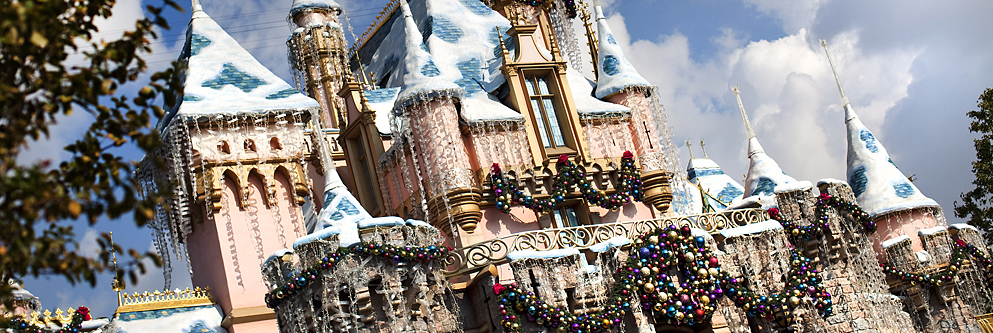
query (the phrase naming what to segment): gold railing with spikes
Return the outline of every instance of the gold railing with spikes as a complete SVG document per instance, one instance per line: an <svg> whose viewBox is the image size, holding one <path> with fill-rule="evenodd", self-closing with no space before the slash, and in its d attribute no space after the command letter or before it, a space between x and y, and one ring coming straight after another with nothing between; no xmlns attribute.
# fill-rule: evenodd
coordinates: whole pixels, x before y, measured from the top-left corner
<svg viewBox="0 0 993 333"><path fill-rule="evenodd" d="M214 302L209 292L209 287L203 288L197 287L193 289L187 288L185 290L171 291L160 291L137 293L130 294L124 293L121 298L117 313L166 309L195 306L212 305Z"/></svg>
<svg viewBox="0 0 993 333"><path fill-rule="evenodd" d="M380 12L373 21L373 22L359 38L355 40L348 54L350 59L357 53L359 49L365 45L368 41L388 20L400 6L399 0L391 0Z"/></svg>
<svg viewBox="0 0 993 333"><path fill-rule="evenodd" d="M54 313L49 310L42 312L35 311L29 314L17 314L5 313L3 316L7 318L11 318L15 316L20 316L27 324L44 327L49 325L62 327L70 323L74 314L76 313L76 310L70 307L66 312L60 309L56 309Z"/></svg>

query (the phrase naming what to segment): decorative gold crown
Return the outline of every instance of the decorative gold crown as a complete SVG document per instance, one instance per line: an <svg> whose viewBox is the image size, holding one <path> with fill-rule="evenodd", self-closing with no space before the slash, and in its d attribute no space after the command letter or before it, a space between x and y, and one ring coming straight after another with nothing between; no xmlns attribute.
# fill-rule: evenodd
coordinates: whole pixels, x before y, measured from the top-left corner
<svg viewBox="0 0 993 333"><path fill-rule="evenodd" d="M116 313L156 310L195 306L211 305L215 304L209 292L209 287L202 288L197 287L193 289L187 288L185 290L169 291L159 291L128 294L123 292L119 302L120 303Z"/></svg>

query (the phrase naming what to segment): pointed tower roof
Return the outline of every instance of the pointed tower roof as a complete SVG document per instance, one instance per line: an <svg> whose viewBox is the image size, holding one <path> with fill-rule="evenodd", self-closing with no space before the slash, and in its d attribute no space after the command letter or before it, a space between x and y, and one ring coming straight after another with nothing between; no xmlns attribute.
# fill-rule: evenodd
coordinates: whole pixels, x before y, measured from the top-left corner
<svg viewBox="0 0 993 333"><path fill-rule="evenodd" d="M776 161L766 154L763 148L759 142L749 120L740 98L740 92L735 85L732 89L736 97L745 127L747 138L748 136L748 156L750 163L744 186L744 197L759 196L764 206L772 203L775 187L797 182L797 180L785 174Z"/></svg>
<svg viewBox="0 0 993 333"><path fill-rule="evenodd" d="M596 97L602 99L629 87L636 86L652 86L649 82L640 75L626 58L623 53L608 25L601 6L597 5L595 9L598 33L598 56L597 63L599 75L595 92Z"/></svg>
<svg viewBox="0 0 993 333"><path fill-rule="evenodd" d="M341 7L338 3L333 0L294 0L290 9L289 13L289 17L293 17L302 12L309 9L332 9L340 11Z"/></svg>
<svg viewBox="0 0 993 333"><path fill-rule="evenodd" d="M725 209L733 202L739 201L743 197L744 191L744 187L730 176L726 175L717 163L708 158L694 158L689 161L686 169L689 182L695 185L699 185L701 190L710 197L706 198L711 206L717 209Z"/></svg>
<svg viewBox="0 0 993 333"><path fill-rule="evenodd" d="M399 69L402 87L393 110L395 114L400 115L409 105L441 96L456 96L460 98L463 90L457 84L441 77L441 73L428 49L423 43L424 38L417 26L406 0L402 0L400 4L405 37L405 48L406 54Z"/></svg>
<svg viewBox="0 0 993 333"><path fill-rule="evenodd" d="M315 100L302 94L261 64L233 38L228 34L200 8L198 1L193 2L194 11L187 31L186 42L179 59L188 65L183 71L184 81L181 90L177 93L181 99L159 124L160 131L178 117L195 117L218 114L265 113L278 111L311 109L319 107Z"/></svg>
<svg viewBox="0 0 993 333"><path fill-rule="evenodd" d="M893 212L913 208L939 206L935 201L925 196L894 164L883 146L860 120L846 97L827 48L826 41L822 39L821 43L826 53L839 89L843 104L847 134L847 178L856 197L857 202L870 216L874 217Z"/></svg>

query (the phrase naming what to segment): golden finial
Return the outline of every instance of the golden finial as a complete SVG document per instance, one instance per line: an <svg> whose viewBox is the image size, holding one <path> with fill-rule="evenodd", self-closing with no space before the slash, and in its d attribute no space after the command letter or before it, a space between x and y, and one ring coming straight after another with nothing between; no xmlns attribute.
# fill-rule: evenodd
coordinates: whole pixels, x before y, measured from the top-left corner
<svg viewBox="0 0 993 333"><path fill-rule="evenodd" d="M586 31L586 35L588 39L588 45L590 50L591 60L593 67L593 72L596 80L598 78L598 70L597 66L598 52L597 38L593 30L591 15L588 9L588 5L584 2L580 5L580 16Z"/></svg>
<svg viewBox="0 0 993 333"><path fill-rule="evenodd" d="M688 148L691 159L691 160L695 158L692 149L692 144L690 139L686 139L685 142L687 148Z"/></svg>
<svg viewBox="0 0 993 333"><path fill-rule="evenodd" d="M123 298L122 291L126 288L126 283L120 279L116 256L116 252L115 245L113 239L113 231L109 232L110 242L112 257L112 261L114 268L114 277L112 281L112 288L118 295L119 306L120 306Z"/></svg>
<svg viewBox="0 0 993 333"><path fill-rule="evenodd" d="M705 147L705 143L703 139L700 140L701 149L702 149L705 156L703 157L709 159L709 155L708 155L706 150Z"/></svg>
<svg viewBox="0 0 993 333"><path fill-rule="evenodd" d="M495 27L499 41L501 52L504 62L504 64L510 64L512 61L510 57L510 54L506 47L503 37L503 36L500 31L500 27L498 26L496 27Z"/></svg>

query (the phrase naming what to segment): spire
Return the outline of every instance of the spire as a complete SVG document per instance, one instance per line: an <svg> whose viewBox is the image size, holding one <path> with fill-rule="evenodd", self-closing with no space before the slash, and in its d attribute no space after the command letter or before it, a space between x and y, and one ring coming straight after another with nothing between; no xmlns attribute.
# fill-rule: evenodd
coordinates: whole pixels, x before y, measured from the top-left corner
<svg viewBox="0 0 993 333"><path fill-rule="evenodd" d="M424 39L418 28L408 4L406 0L401 0L400 4L403 22L403 27L405 35L405 49L406 53L401 75L402 88L394 107L394 114L402 114L403 110L415 103L443 96L456 96L461 97L461 88L451 80L442 79L442 74L427 49L423 43Z"/></svg>
<svg viewBox="0 0 993 333"><path fill-rule="evenodd" d="M192 0L192 7L191 5L192 10L191 11L193 12L202 11L202 6L201 8L200 0Z"/></svg>
<svg viewBox="0 0 993 333"><path fill-rule="evenodd" d="M700 142L701 148L704 154L704 158L705 158L709 159L709 155L708 155L706 150L705 147L705 143L703 139L701 139Z"/></svg>
<svg viewBox="0 0 993 333"><path fill-rule="evenodd" d="M847 178L856 197L857 202L869 215L873 217L897 211L921 207L933 207L938 205L935 201L925 196L917 188L896 166L890 158L886 150L869 129L862 123L845 95L833 63L827 50L826 41L821 40L836 80L842 98L846 124L848 149L847 160Z"/></svg>
<svg viewBox="0 0 993 333"><path fill-rule="evenodd" d="M686 139L685 142L690 154L691 160L695 158L692 149L692 144L690 139Z"/></svg>
<svg viewBox="0 0 993 333"><path fill-rule="evenodd" d="M777 162L767 155L758 140L756 135L753 130L740 97L740 91L737 86L733 86L732 90L735 94L745 127L748 141L748 155L750 163L744 186L745 190L744 197L760 196L760 201L767 205L773 202L774 190L778 186L796 182L795 179L785 174L780 167Z"/></svg>
<svg viewBox="0 0 993 333"><path fill-rule="evenodd" d="M597 61L597 85L595 93L596 97L602 99L619 92L629 87L642 86L652 86L649 82L640 75L626 58L614 37L608 25L601 6L596 5L594 9L596 15L598 36Z"/></svg>

